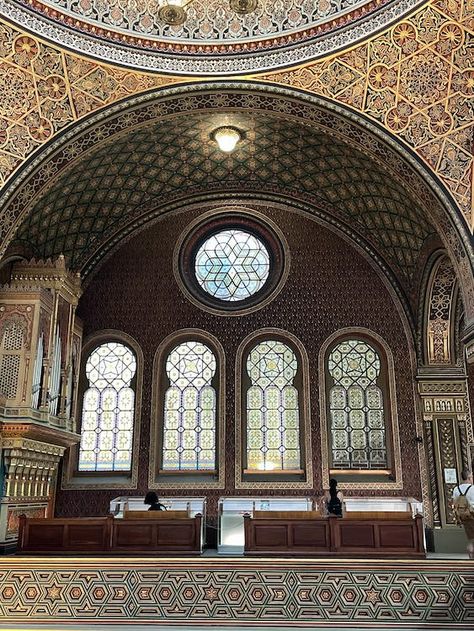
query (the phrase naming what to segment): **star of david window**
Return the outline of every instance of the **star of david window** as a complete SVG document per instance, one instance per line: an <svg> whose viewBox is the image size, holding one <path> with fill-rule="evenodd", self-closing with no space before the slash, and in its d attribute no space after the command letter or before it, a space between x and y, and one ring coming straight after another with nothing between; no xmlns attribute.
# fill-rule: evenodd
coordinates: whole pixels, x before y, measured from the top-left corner
<svg viewBox="0 0 474 631"><path fill-rule="evenodd" d="M225 301L234 301L245 300L259 291L264 285L268 277L270 269L270 259L268 250L262 242L255 236L245 231L244 230L223 230L207 238L197 252L195 263L195 272L197 280L203 290L213 297Z"/></svg>
<svg viewBox="0 0 474 631"><path fill-rule="evenodd" d="M213 312L222 313L244 313L265 305L276 293L283 283L287 270L287 258L284 254L282 238L273 227L257 215L223 213L212 217L193 227L178 245L175 255L177 259L177 280L185 294L197 305Z"/></svg>
<svg viewBox="0 0 474 631"><path fill-rule="evenodd" d="M347 339L337 344L329 354L327 368L332 383L328 391L330 432L330 445L333 469L350 470L384 470L388 468L387 434L386 427L386 405L384 399L384 367L379 353L373 345L363 339Z"/></svg>

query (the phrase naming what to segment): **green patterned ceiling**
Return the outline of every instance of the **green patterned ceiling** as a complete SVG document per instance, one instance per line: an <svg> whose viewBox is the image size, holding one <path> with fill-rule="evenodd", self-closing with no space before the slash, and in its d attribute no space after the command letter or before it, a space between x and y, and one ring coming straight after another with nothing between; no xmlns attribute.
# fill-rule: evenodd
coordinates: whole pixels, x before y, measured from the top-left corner
<svg viewBox="0 0 474 631"><path fill-rule="evenodd" d="M64 254L72 268L80 270L91 257L106 249L107 242L140 218L152 213L156 216L170 201L221 191L224 195L230 190L253 193L277 193L296 198L309 200L365 238L395 270L409 281L424 242L434 231L415 195L404 187L399 179L371 156L363 153L336 136L302 124L276 113L249 112L228 110L224 112L198 112L179 114L117 131L82 153L33 200L30 212L18 230L16 240L25 243L35 256L45 258ZM222 154L210 139L210 132L223 123L237 125L246 135L234 154Z"/></svg>

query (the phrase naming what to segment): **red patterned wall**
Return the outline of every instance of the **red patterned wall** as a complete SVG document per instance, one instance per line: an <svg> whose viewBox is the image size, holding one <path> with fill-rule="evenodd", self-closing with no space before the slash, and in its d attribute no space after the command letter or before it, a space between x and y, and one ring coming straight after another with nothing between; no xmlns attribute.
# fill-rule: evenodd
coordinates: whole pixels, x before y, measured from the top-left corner
<svg viewBox="0 0 474 631"><path fill-rule="evenodd" d="M310 361L312 432L314 467L314 492L318 495L322 492L320 458L318 352L325 339L337 329L356 326L367 327L382 336L394 353L404 484L403 495L421 497L420 480L414 423L413 376L407 341L401 321L390 294L373 268L357 251L336 235L305 217L272 208L267 213L285 234L291 251L291 268L288 280L281 293L265 308L246 316L226 317L210 314L192 305L180 291L172 273L172 254L177 238L198 213L191 211L169 217L150 227L124 244L99 270L87 288L80 302L79 315L84 320L84 335L106 328L122 330L136 339L144 352L144 374L138 495L147 491L152 366L156 348L166 336L181 328L196 327L212 333L223 345L227 360L226 490L207 491L209 513L214 513L218 496L234 494L234 366L237 347L248 334L262 327L274 326L292 332L306 347ZM111 490L71 491L58 490L56 511L59 516L102 515L106 513L110 499L122 495L135 495L134 491ZM307 490L293 493L307 495ZM193 494L202 495L203 491L196 490ZM250 494L256 491L240 492Z"/></svg>

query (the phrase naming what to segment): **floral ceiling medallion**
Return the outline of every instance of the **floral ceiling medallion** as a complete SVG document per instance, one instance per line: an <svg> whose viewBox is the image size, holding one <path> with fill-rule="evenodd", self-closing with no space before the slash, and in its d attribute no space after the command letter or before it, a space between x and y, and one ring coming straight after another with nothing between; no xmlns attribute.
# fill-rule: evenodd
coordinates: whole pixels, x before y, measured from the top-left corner
<svg viewBox="0 0 474 631"><path fill-rule="evenodd" d="M326 55L363 40L397 20L421 4L424 0L260 0L249 14L240 11L241 1L193 0L186 8L186 19L183 23L169 24L160 19L161 0L17 0L0 0L0 13L12 22L64 47L101 60L143 70L182 75L233 75L253 73L290 66Z"/></svg>

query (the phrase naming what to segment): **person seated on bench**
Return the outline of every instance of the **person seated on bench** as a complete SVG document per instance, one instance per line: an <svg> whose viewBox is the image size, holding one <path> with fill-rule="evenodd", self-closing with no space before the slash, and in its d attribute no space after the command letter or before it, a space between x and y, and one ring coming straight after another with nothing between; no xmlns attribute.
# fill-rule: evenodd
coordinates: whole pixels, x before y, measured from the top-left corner
<svg viewBox="0 0 474 631"><path fill-rule="evenodd" d="M153 491L149 491L145 497L144 504L150 505L148 511L155 511L168 510L164 504L160 503L157 494Z"/></svg>
<svg viewBox="0 0 474 631"><path fill-rule="evenodd" d="M342 505L343 495L341 491L337 491L337 479L331 478L329 485L329 497L327 500L326 505L328 513L335 515L338 517L342 517Z"/></svg>

